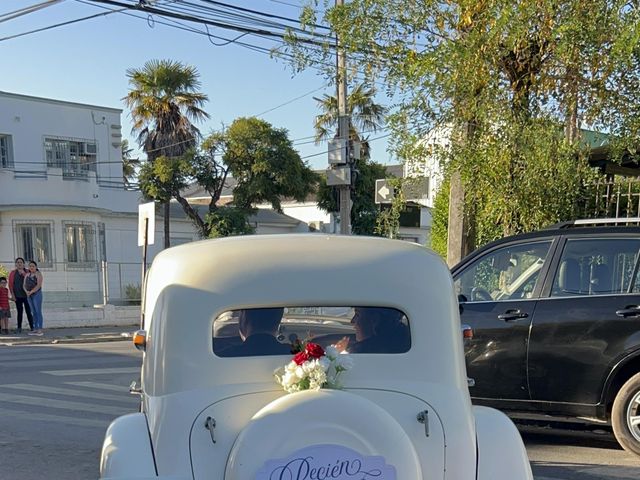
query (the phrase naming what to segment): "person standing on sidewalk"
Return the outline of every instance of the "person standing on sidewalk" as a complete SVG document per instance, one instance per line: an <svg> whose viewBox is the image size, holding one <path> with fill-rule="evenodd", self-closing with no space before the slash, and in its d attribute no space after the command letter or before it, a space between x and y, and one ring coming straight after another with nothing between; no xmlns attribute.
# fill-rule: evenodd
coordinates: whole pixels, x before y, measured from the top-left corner
<svg viewBox="0 0 640 480"><path fill-rule="evenodd" d="M28 270L25 267L25 260L21 257L15 258L15 269L10 272L9 277L9 289L16 305L17 317L17 333L22 333L23 309L26 314L31 331L34 331L33 319L31 309L28 302L28 297L24 289L24 277L28 274Z"/></svg>
<svg viewBox="0 0 640 480"><path fill-rule="evenodd" d="M43 278L42 274L37 267L37 263L32 260L29 263L29 272L24 279L24 289L27 295L29 305L33 314L34 331L27 334L32 335L43 336L43 316L42 309L43 297L42 290Z"/></svg>
<svg viewBox="0 0 640 480"><path fill-rule="evenodd" d="M9 302L9 291L7 287L7 279L4 277L0 277L0 334L9 334L8 325L8 320L11 316L11 312Z"/></svg>

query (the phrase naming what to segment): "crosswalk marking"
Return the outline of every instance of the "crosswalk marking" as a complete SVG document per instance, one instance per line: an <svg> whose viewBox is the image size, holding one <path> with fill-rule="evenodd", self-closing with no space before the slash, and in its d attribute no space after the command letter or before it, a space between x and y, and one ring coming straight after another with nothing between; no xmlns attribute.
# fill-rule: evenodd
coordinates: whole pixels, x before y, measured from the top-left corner
<svg viewBox="0 0 640 480"><path fill-rule="evenodd" d="M105 393L94 392L44 386L40 385L26 384L10 384L6 385L0 385L2 389L6 388L29 391L40 393L49 393L68 396L81 397L93 399L104 400L127 403L133 403L140 400L130 395L117 395L113 395Z"/></svg>
<svg viewBox="0 0 640 480"><path fill-rule="evenodd" d="M66 425L72 425L88 427L106 428L110 424L110 420L89 419L58 415L54 415L37 412L27 412L4 408L0 408L0 416L4 416L15 419L37 421L48 421L62 423Z"/></svg>
<svg viewBox="0 0 640 480"><path fill-rule="evenodd" d="M133 411L125 407L102 406L78 402L67 401L48 398L36 397L4 393L0 393L0 401L5 402L9 402L36 406L40 408L44 407L49 408L71 410L113 415L119 416Z"/></svg>
<svg viewBox="0 0 640 480"><path fill-rule="evenodd" d="M41 373L58 376L90 375L109 374L138 373L141 371L140 367L127 367L125 368L97 368L87 369L65 370L52 370L44 371Z"/></svg>
<svg viewBox="0 0 640 480"><path fill-rule="evenodd" d="M27 361L43 360L56 361L61 360L74 359L78 362L81 362L87 359L96 358L104 358L103 355L87 352L80 352L58 351L45 354L33 354L33 352L17 354L0 354L0 361L3 365L6 363L21 363ZM130 356L129 358L133 360Z"/></svg>
<svg viewBox="0 0 640 480"><path fill-rule="evenodd" d="M42 359L40 360L24 360L11 364L11 361L3 362L5 361L0 362L0 366L5 367L5 366L18 367L33 370L43 367L51 367L52 359ZM55 359L56 366L63 368L67 365L73 367L77 366L79 364L99 364L104 362L104 358L96 357L87 357L79 359L75 358L59 359ZM111 364L126 364L130 365L135 363L135 360L127 357L109 359Z"/></svg>
<svg viewBox="0 0 640 480"><path fill-rule="evenodd" d="M74 382L63 382L68 385L79 386L96 389L113 391L120 392L128 392L128 386L121 386L117 385L94 382L88 381L78 381Z"/></svg>

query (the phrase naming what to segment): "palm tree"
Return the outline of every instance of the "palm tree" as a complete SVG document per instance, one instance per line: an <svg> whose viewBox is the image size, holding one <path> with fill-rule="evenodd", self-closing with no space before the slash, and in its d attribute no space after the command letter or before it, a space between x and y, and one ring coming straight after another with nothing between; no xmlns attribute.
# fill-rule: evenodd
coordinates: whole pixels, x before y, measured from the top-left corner
<svg viewBox="0 0 640 480"><path fill-rule="evenodd" d="M130 91L123 100L131 112L133 123L132 131L138 134L138 142L147 155L147 161L152 162L161 156L172 158L179 157L195 145L200 133L192 122L202 121L210 116L201 108L208 99L207 95L198 91L201 85L197 68L170 60L150 60L140 69L128 69L126 74L129 80ZM169 210L171 193L160 199L164 204L164 248L170 247Z"/></svg>
<svg viewBox="0 0 640 480"><path fill-rule="evenodd" d="M370 132L375 132L383 126L386 108L374 102L376 92L374 88L368 88L363 84L358 84L347 97L347 112L350 117L350 140L361 140L361 135ZM322 98L315 98L322 112L315 119L314 123L316 144L331 137L337 131L338 119L338 104L337 97L324 94ZM368 151L368 144L365 137L363 143L363 151Z"/></svg>
<svg viewBox="0 0 640 480"><path fill-rule="evenodd" d="M130 147L127 139L124 139L121 144L121 149L123 172L123 181L126 186L131 186L132 183L136 176L136 170L140 164L140 160L136 158L132 158L131 155L134 149Z"/></svg>

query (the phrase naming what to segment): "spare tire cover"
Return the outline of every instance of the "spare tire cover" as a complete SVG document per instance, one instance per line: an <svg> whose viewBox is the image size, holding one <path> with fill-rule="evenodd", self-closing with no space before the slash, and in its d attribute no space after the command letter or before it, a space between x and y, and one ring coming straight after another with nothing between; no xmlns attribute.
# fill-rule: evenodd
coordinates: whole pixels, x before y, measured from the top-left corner
<svg viewBox="0 0 640 480"><path fill-rule="evenodd" d="M420 462L410 439L402 428L389 413L371 401L356 394L338 390L301 391L286 395L270 403L255 414L238 436L230 452L225 473L225 480L254 480L261 471L260 478L270 478L264 472L268 465L273 465L275 461L290 459L292 455L303 450L304 456L313 455L315 445L319 457L329 447L355 452L363 457L383 457L373 460L389 466L378 475L365 477L386 480L404 479L423 480ZM320 471L302 473L298 471L289 478L282 474L271 475L272 479L309 480L356 478L348 475L334 477L325 469L324 473ZM415 415L414 411L406 415Z"/></svg>

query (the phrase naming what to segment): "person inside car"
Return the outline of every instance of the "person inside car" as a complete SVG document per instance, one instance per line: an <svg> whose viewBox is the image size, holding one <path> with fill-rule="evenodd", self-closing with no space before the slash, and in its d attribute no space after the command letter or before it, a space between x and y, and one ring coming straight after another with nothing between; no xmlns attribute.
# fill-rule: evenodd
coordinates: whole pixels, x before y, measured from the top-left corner
<svg viewBox="0 0 640 480"><path fill-rule="evenodd" d="M219 355L223 357L256 356L259 355L283 355L291 353L291 345L280 343L277 339L278 329L284 312L284 308L262 308L260 309L251 309L241 310L239 316L239 335L243 342L239 345L231 346L221 351Z"/></svg>
<svg viewBox="0 0 640 480"><path fill-rule="evenodd" d="M403 321L404 315L399 311L391 308L371 307L354 307L355 312L351 322L355 328L356 342L345 348L350 353L400 353L405 352L409 349L411 341L408 327Z"/></svg>

